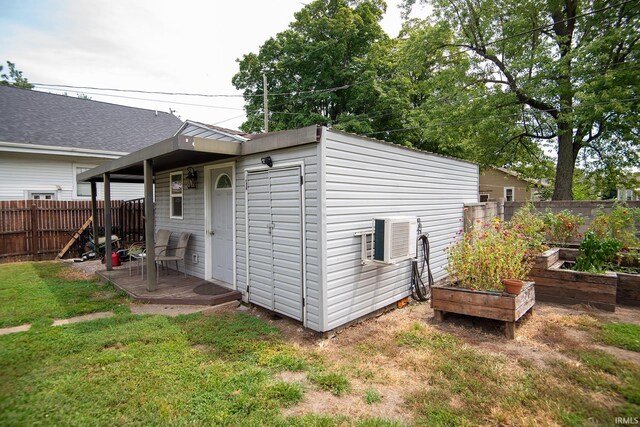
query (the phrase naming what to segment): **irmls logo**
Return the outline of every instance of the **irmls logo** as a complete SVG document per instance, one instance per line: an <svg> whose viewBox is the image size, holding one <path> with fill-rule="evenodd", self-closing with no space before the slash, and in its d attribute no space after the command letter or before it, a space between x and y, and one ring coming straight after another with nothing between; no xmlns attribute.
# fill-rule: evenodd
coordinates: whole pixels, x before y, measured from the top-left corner
<svg viewBox="0 0 640 427"><path fill-rule="evenodd" d="M615 417L614 422L616 423L614 424L631 425L635 425L640 424L640 418L638 417Z"/></svg>

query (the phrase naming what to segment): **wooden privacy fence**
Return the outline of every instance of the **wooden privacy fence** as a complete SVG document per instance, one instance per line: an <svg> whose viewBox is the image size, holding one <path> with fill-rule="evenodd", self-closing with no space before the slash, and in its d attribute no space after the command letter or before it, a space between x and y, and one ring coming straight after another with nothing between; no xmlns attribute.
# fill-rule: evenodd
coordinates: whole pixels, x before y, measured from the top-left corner
<svg viewBox="0 0 640 427"><path fill-rule="evenodd" d="M91 201L22 200L15 201L0 201L0 262L53 259L92 214ZM144 203L139 201L127 201L111 201L113 233L128 241L139 240L144 233L144 225L142 216ZM98 211L97 226L102 236L104 228L104 201L98 201ZM77 249L68 252L74 256L78 256Z"/></svg>

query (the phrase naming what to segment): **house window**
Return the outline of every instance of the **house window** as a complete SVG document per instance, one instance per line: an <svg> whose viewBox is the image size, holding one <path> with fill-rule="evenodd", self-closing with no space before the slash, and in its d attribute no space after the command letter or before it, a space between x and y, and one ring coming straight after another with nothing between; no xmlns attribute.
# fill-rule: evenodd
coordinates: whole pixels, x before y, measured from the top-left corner
<svg viewBox="0 0 640 427"><path fill-rule="evenodd" d="M515 192L514 187L505 187L504 190L504 195L505 201L510 202L514 201L514 196Z"/></svg>
<svg viewBox="0 0 640 427"><path fill-rule="evenodd" d="M29 199L34 200L56 200L56 193L54 192L42 192L30 191L29 194Z"/></svg>
<svg viewBox="0 0 640 427"><path fill-rule="evenodd" d="M95 166L90 166L84 165L80 166L78 165L74 165L74 174L73 179L75 191L74 189L74 196L77 198L91 197L91 184L87 182L77 183L77 175L81 173L85 172L93 168Z"/></svg>
<svg viewBox="0 0 640 427"><path fill-rule="evenodd" d="M216 189L219 189L232 188L232 183L230 178L227 174L223 174L218 177L218 179L216 185Z"/></svg>
<svg viewBox="0 0 640 427"><path fill-rule="evenodd" d="M480 194L480 202L488 202L489 198L489 194Z"/></svg>
<svg viewBox="0 0 640 427"><path fill-rule="evenodd" d="M183 215L183 177L182 172L178 172L170 174L170 217L173 218L182 219Z"/></svg>

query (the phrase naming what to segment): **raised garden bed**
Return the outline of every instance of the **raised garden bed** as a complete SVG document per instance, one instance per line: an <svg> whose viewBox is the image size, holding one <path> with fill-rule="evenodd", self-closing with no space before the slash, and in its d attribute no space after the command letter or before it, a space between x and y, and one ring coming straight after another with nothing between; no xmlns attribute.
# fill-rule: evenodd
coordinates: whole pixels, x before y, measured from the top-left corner
<svg viewBox="0 0 640 427"><path fill-rule="evenodd" d="M588 304L607 311L615 311L616 304L640 306L640 275L619 272L591 273L571 270L569 263L574 262L579 254L576 249L556 248L545 252L538 256L528 278L536 282L536 298L540 301L544 301L567 304Z"/></svg>
<svg viewBox="0 0 640 427"><path fill-rule="evenodd" d="M445 284L432 287L431 306L434 310L434 316L436 321L442 322L446 313L454 313L505 321L505 335L511 339L515 338L515 322L518 320L534 306L536 297L533 282L527 282L523 287L521 293L517 295L495 292L479 291L461 288Z"/></svg>

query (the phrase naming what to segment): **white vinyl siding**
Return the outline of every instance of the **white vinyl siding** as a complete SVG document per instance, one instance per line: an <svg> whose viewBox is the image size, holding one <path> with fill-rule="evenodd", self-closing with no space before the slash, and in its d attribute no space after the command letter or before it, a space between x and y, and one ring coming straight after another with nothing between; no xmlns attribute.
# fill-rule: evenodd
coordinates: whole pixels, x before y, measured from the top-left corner
<svg viewBox="0 0 640 427"><path fill-rule="evenodd" d="M330 330L391 304L409 295L410 283L410 261L404 261L396 265L361 265L360 237L354 236L354 231L371 228L373 217L408 216L421 219L424 234L428 232L431 245L431 269L436 280L445 276L447 260L445 249L463 226L463 204L478 202L478 165L421 152L386 143L368 140L330 130L325 132L324 155L326 166L323 185L326 193L326 284L326 319L322 330Z"/></svg>
<svg viewBox="0 0 640 427"><path fill-rule="evenodd" d="M239 158L236 167L236 252L237 289L246 294L246 270L247 260L246 253L245 170L263 166L260 159L266 156L271 156L275 167L280 164L294 162L302 162L304 170L305 239L306 258L305 262L306 274L306 300L305 311L307 327L317 331L321 331L320 306L321 308L320 289L318 240L319 230L318 175L318 167L317 144L308 144L302 146L278 150Z"/></svg>
<svg viewBox="0 0 640 427"><path fill-rule="evenodd" d="M105 159L86 157L42 155L21 153L0 152L0 200L24 200L28 197L29 192L44 193L56 192L56 200L75 200L79 198L74 195L75 184L74 165L79 164L99 165L109 160ZM111 200L128 200L143 197L143 184L112 183L111 190ZM97 183L98 199L103 199L103 183Z"/></svg>
<svg viewBox="0 0 640 427"><path fill-rule="evenodd" d="M204 185L201 178L206 176L203 165L193 167L198 174L199 179L197 188L193 189L183 188L182 205L182 219L170 218L170 173L180 172L187 169L183 168L177 171L163 172L156 174L155 180L156 184L155 196L156 204L155 214L156 222L156 229L166 229L172 232L170 246L175 246L181 232L190 232L191 234L185 257L185 264L187 273L196 277L205 278L205 240L207 236L205 232L204 195ZM194 264L193 254L198 254L199 262ZM161 274L167 274L161 271Z"/></svg>

